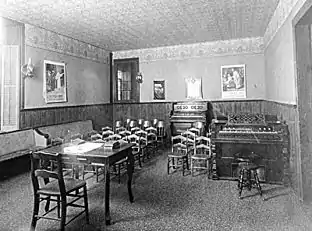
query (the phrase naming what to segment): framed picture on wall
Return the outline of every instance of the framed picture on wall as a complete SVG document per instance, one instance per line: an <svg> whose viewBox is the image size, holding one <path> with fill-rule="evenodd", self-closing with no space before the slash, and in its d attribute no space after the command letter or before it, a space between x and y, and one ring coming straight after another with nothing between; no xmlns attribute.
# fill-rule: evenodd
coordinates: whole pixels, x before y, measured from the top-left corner
<svg viewBox="0 0 312 231"><path fill-rule="evenodd" d="M46 103L53 103L66 102L67 100L67 83L66 68L65 63L57 62L46 60L44 60L43 76L44 78L43 85L44 83L43 90L43 95L45 99Z"/></svg>
<svg viewBox="0 0 312 231"><path fill-rule="evenodd" d="M154 80L153 88L154 90L154 100L164 100L165 98L165 80Z"/></svg>
<svg viewBox="0 0 312 231"><path fill-rule="evenodd" d="M221 66L221 82L222 98L227 98L225 99L234 98L246 98L246 81L245 68L245 64L241 64L243 65L233 65Z"/></svg>
<svg viewBox="0 0 312 231"><path fill-rule="evenodd" d="M191 77L189 78L185 78L186 90L186 99L192 100L203 99L202 84L202 79L200 78L195 78Z"/></svg>

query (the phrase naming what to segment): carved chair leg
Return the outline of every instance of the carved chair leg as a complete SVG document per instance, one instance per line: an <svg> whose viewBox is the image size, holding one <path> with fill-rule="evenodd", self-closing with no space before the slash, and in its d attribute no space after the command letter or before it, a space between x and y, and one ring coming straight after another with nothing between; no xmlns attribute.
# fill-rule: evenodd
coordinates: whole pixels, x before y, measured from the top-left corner
<svg viewBox="0 0 312 231"><path fill-rule="evenodd" d="M190 161L191 159L191 175L193 178L194 174L194 163L192 162L196 161L191 158Z"/></svg>
<svg viewBox="0 0 312 231"><path fill-rule="evenodd" d="M248 190L251 191L253 183L253 179L251 177L251 172L249 169L248 174L249 172L248 179Z"/></svg>
<svg viewBox="0 0 312 231"><path fill-rule="evenodd" d="M34 205L32 218L31 225L31 229L34 230L35 230L35 228L37 223L37 219L36 215L37 216L39 212L39 207L40 199L38 195L35 195L34 198Z"/></svg>
<svg viewBox="0 0 312 231"><path fill-rule="evenodd" d="M243 183L244 179L244 170L242 170L240 171L239 186L239 197L241 200L241 196L244 185L243 186L244 182Z"/></svg>
<svg viewBox="0 0 312 231"><path fill-rule="evenodd" d="M261 197L262 195L262 191L259 179L258 175L255 169L254 174L255 182L260 195Z"/></svg>
<svg viewBox="0 0 312 231"><path fill-rule="evenodd" d="M94 170L95 170L96 178L96 183L98 183L99 179L99 170L98 166L93 166Z"/></svg>

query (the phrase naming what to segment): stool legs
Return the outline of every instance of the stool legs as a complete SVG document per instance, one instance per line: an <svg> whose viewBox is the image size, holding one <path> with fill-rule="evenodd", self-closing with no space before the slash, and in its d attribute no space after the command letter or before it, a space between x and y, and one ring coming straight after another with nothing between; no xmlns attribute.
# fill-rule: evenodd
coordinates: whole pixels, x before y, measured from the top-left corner
<svg viewBox="0 0 312 231"><path fill-rule="evenodd" d="M244 185L244 170L240 170L239 182L238 185L239 193L239 197L241 200L241 195Z"/></svg>
<svg viewBox="0 0 312 231"><path fill-rule="evenodd" d="M259 192L260 196L262 196L262 191L259 179L257 172L258 171L254 171L254 176L256 185Z"/></svg>
<svg viewBox="0 0 312 231"><path fill-rule="evenodd" d="M240 200L242 198L241 196L243 188L246 187L250 191L252 187L253 184L255 184L257 188L260 195L261 197L262 195L262 191L258 175L256 170L251 170L241 169L239 175L238 188L239 192L239 196ZM254 181L251 178L251 174L253 171Z"/></svg>

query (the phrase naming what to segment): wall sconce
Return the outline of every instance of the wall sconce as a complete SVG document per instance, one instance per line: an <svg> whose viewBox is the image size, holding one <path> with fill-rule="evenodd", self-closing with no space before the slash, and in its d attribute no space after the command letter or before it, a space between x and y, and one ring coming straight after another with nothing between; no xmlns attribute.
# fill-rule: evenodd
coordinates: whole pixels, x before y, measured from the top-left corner
<svg viewBox="0 0 312 231"><path fill-rule="evenodd" d="M28 63L23 65L22 64L21 71L25 78L29 77L30 78L34 77L34 66L31 62L31 58L29 58Z"/></svg>
<svg viewBox="0 0 312 231"><path fill-rule="evenodd" d="M143 77L141 72L138 72L136 77L136 81L139 83L142 83L143 81Z"/></svg>

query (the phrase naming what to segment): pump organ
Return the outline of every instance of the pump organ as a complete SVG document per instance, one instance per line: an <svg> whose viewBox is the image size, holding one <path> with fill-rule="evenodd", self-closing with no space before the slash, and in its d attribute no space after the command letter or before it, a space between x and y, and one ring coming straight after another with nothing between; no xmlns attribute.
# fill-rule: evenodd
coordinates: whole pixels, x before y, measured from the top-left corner
<svg viewBox="0 0 312 231"><path fill-rule="evenodd" d="M171 135L176 135L180 134L184 131L193 126L193 123L198 121L203 123L206 129L209 124L210 124L211 120L209 110L210 112L209 102L201 101L185 101L187 102L183 102L173 103L173 108L171 112L170 120L171 126Z"/></svg>
<svg viewBox="0 0 312 231"><path fill-rule="evenodd" d="M248 150L259 155L261 159L259 165L262 166L262 180L270 182L283 183L287 184L289 171L289 137L287 124L278 121L276 115L252 114L245 113L247 114L229 114L227 120L213 120L211 127L212 129L212 141L215 145L216 149L216 154L214 157L215 166L213 168L215 179L222 177L226 177L235 178L235 169L234 154L235 154L244 150Z"/></svg>

